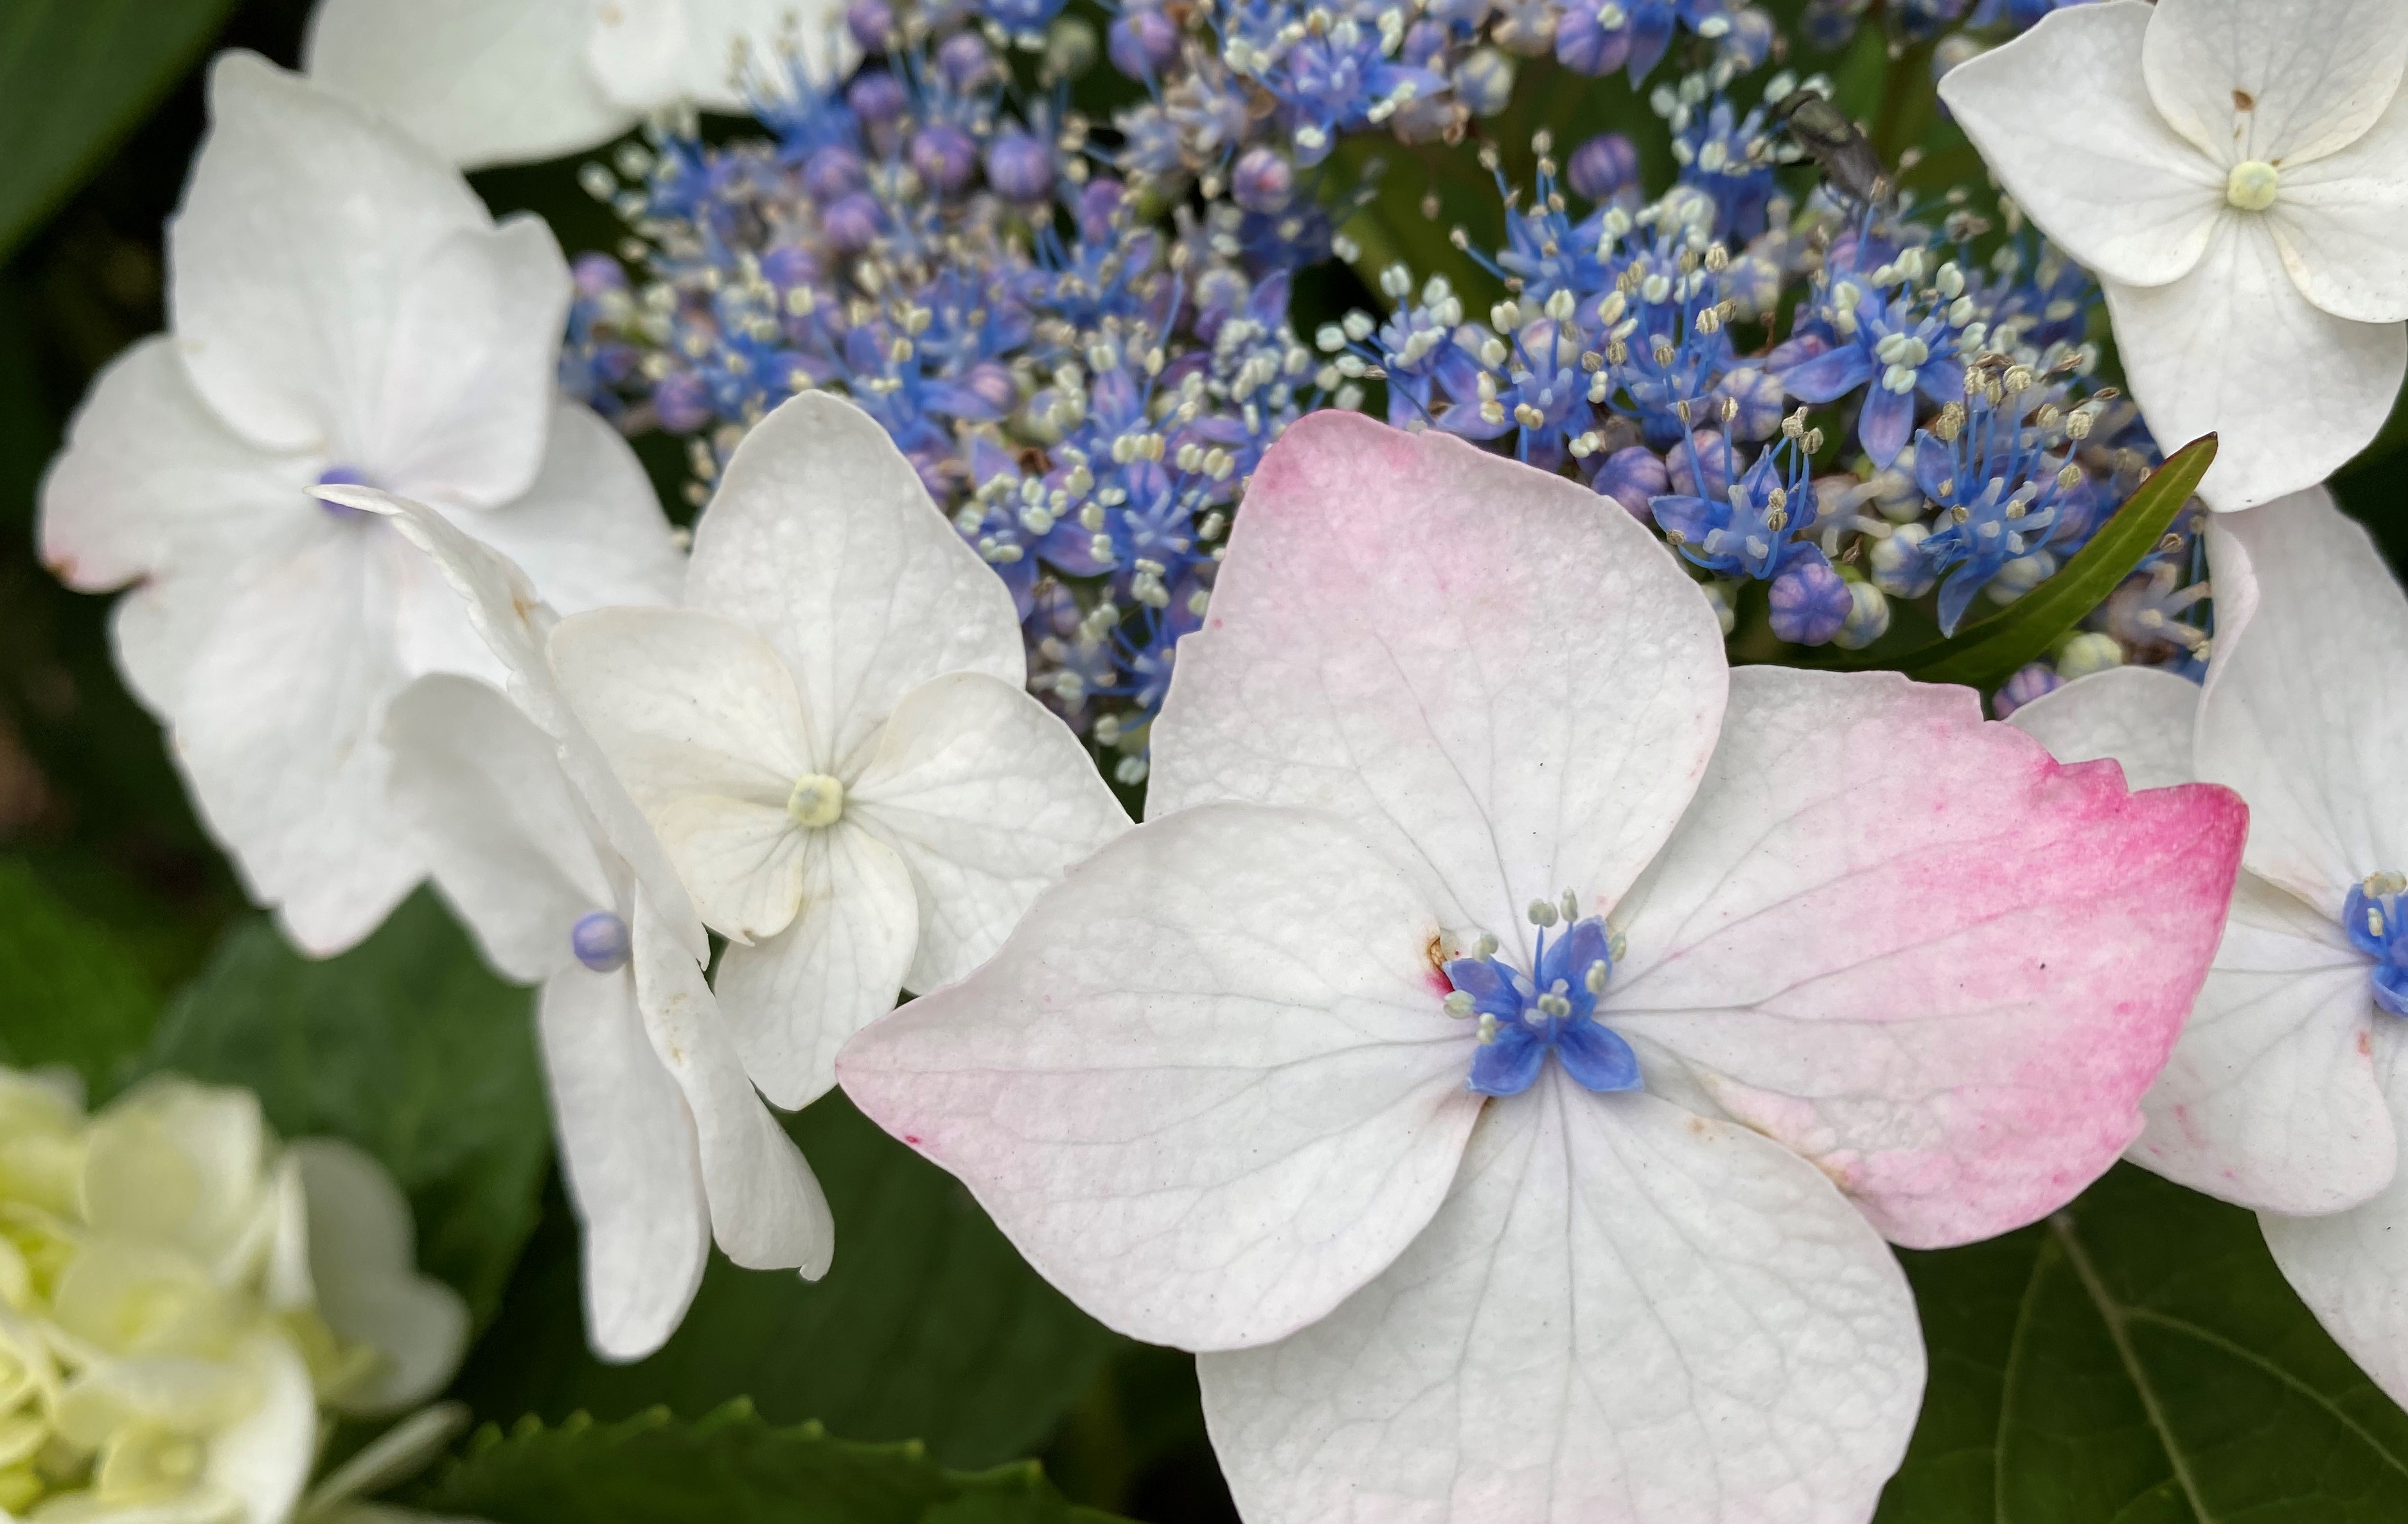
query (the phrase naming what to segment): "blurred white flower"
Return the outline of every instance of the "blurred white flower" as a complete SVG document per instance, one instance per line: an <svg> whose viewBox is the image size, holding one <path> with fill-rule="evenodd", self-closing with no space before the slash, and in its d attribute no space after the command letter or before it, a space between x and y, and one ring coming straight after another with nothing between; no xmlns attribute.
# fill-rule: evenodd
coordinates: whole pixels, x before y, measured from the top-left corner
<svg viewBox="0 0 2408 1524"><path fill-rule="evenodd" d="M2022 36L1949 71L1939 90L2004 188L2044 234L2100 277L2128 380L2153 433L2169 449L2214 430L2222 447L2200 492L2217 509L2244 509L2316 484L2374 439L2389 413L2408 360L2408 6L2390 0L2111 0L2057 10Z"/></svg>
<svg viewBox="0 0 2408 1524"><path fill-rule="evenodd" d="M652 112L682 105L731 112L745 108L752 72L781 56L798 56L817 78L834 78L846 62L838 0L322 0L311 21L303 53L310 76L369 103L465 167L546 159L607 142ZM758 81L773 91L778 76L772 72Z"/></svg>
<svg viewBox="0 0 2408 1524"><path fill-rule="evenodd" d="M832 1085L834 1053L855 1030L891 1008L903 986L924 992L962 978L995 950L1039 892L1129 823L1069 728L1025 692L1025 651L1011 595L943 516L885 430L853 404L824 393L803 393L757 424L736 451L696 529L681 610L600 610L563 620L549 645L564 690L673 860L703 922L730 939L714 984L752 1077L776 1104L799 1108Z"/></svg>
<svg viewBox="0 0 2408 1524"><path fill-rule="evenodd" d="M467 1314L454 1292L414 1271L408 1205L382 1168L350 1145L320 1139L279 1149L251 1093L162 1076L144 1083L87 1121L72 1083L3 1069L0 1075L0 1510L51 1520L169 1521L173 1524L280 1524L293 1514L318 1449L321 1404L357 1414L387 1413L422 1400L448 1380L465 1347Z"/></svg>
<svg viewBox="0 0 2408 1524"><path fill-rule="evenodd" d="M345 495L388 513L453 584L505 668L516 703L474 680L430 675L395 700L387 726L397 806L419 833L437 883L498 968L540 986L538 1020L567 1186L585 1230L585 1294L590 1339L606 1359L633 1359L655 1350L678 1326L698 1285L711 1236L737 1264L823 1275L832 1258L833 1221L810 1168L755 1093L700 970L709 943L669 861L559 691L545 651L555 618L509 562L426 507L361 491Z"/></svg>
<svg viewBox="0 0 2408 1524"><path fill-rule="evenodd" d="M323 91L245 53L228 54L210 73L211 127L169 233L171 333L136 344L95 381L42 489L43 556L68 583L92 592L136 583L116 608L112 638L128 684L165 724L204 819L251 889L307 951L330 954L365 936L423 872L389 814L378 730L385 703L416 674L496 671L448 590L382 521L331 508L308 496L319 482L376 482L434 503L523 562L563 607L653 601L673 591L679 561L648 482L625 443L590 411L558 398L553 376L570 278L549 230L530 217L495 225L458 174L412 141Z"/></svg>

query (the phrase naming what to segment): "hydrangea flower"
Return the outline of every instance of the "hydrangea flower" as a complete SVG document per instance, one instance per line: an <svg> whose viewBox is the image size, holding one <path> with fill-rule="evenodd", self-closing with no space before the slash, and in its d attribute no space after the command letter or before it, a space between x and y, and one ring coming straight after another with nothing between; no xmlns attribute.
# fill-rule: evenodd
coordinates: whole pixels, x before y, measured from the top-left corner
<svg viewBox="0 0 2408 1524"><path fill-rule="evenodd" d="M228 54L210 73L211 128L169 234L171 334L136 344L97 380L42 488L42 554L67 583L93 592L136 583L116 608L111 640L129 686L165 722L205 824L230 852L247 885L307 951L331 954L365 936L423 873L387 809L379 727L385 703L418 673L495 670L446 588L386 525L312 498L316 482L372 482L431 501L521 561L562 607L657 601L673 592L679 558L641 467L614 431L553 389L569 276L551 234L533 218L494 224L456 171L355 108L246 53Z"/></svg>
<svg viewBox="0 0 2408 1524"><path fill-rule="evenodd" d="M817 72L833 71L846 56L838 0L423 0L399 7L383 0L320 0L304 44L304 64L310 77L369 104L465 168L548 159L608 142L652 113L681 106L736 112L748 107L752 79L782 58L801 57Z"/></svg>
<svg viewBox="0 0 2408 1524"><path fill-rule="evenodd" d="M0 1201L12 1274L0 1308L0 1431L8 1437L0 1503L10 1518L228 1520L236 1524L281 1524L293 1516L319 1448L321 1403L351 1416L381 1416L422 1402L449 1380L466 1344L467 1311L455 1292L415 1271L408 1204L381 1165L348 1143L322 1138L279 1145L250 1092L154 1075L87 1117L72 1082L0 1067Z"/></svg>
<svg viewBox="0 0 2408 1524"><path fill-rule="evenodd" d="M437 882L496 968L541 987L537 1014L567 1186L585 1232L583 1261L588 1332L596 1352L622 1360L652 1353L676 1329L697 1288L711 1239L738 1265L823 1275L832 1259L833 1222L815 1177L749 1082L734 1040L701 974L710 944L666 853L570 708L546 651L557 617L506 558L467 538L433 510L371 491L332 488L363 509L394 516L395 527L437 566L509 675L510 699L477 681L439 674L418 681L394 702L387 725L397 805L418 831Z"/></svg>
<svg viewBox="0 0 2408 1524"><path fill-rule="evenodd" d="M2320 489L2211 523L2206 535L2218 624L2204 688L2165 671L2126 667L2083 678L2019 708L2014 718L2062 757L2116 756L2141 781L2215 780L2237 789L2252 809L2247 851L2223 943L2174 1056L2143 1106L2149 1123L2131 1157L2186 1186L2258 1210L2274 1258L2319 1319L2395 1400L2408 1397L2408 1173L2399 1170L2400 1139L2408 1133L2408 1066L2399 1061L2408 995L2407 896L2408 819L2397 787L2396 760L2408 738L2408 702L2394 676L2408 654L2408 601L2369 537Z"/></svg>
<svg viewBox="0 0 2408 1524"><path fill-rule="evenodd" d="M2006 190L2048 236L2101 278L2129 385L2159 439L2181 440L2217 431L2222 447L2201 492L2213 507L2241 510L2319 482L2376 437L2408 365L2408 8L2389 0L2114 0L2056 11L2018 39L1960 65L1942 79L1940 92Z"/></svg>
<svg viewBox="0 0 2408 1524"><path fill-rule="evenodd" d="M1067 726L1026 693L1024 652L1012 597L934 505L918 475L876 423L848 401L810 392L782 404L739 445L697 530L681 609L598 611L565 620L549 642L564 692L658 834L705 924L730 939L715 985L748 1071L775 1102L799 1108L831 1085L836 1048L908 988L929 989L962 977L993 951L1039 888L1127 825L1127 818Z"/></svg>
<svg viewBox="0 0 2408 1524"><path fill-rule="evenodd" d="M1047 890L990 964L856 1036L838 1064L847 1092L887 1129L962 1177L1033 1264L1106 1324L1199 1352L1207 1419L1241 1513L1261 1524L1333 1518L1864 1518L1902 1452L1920 1398L1924 1359L1911 1295L1882 1239L1929 1246L1982 1238L2052 1211L2114 1161L2211 956L2244 828L2239 802L2215 788L2130 795L2113 768L2061 768L1957 689L1775 668L1727 669L1709 601L1646 530L1580 486L1455 441L1330 411L1307 416L1264 459L1204 626L1187 640L1157 736L1148 819Z"/></svg>

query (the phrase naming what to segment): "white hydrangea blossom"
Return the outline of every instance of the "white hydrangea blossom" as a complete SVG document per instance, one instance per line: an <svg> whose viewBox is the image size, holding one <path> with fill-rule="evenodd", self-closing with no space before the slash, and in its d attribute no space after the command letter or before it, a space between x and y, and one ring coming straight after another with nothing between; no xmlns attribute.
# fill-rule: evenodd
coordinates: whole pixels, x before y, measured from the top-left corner
<svg viewBox="0 0 2408 1524"><path fill-rule="evenodd" d="M338 952L370 931L424 872L385 804L386 754L377 739L385 705L413 677L432 670L499 675L441 580L382 521L332 508L309 496L321 482L376 482L429 501L526 566L546 596L569 608L656 601L674 589L680 557L633 452L591 411L560 399L553 376L570 280L560 251L540 221L520 217L496 226L456 172L357 108L248 53L233 52L210 69L211 127L169 233L170 332L135 346L98 378L42 488L40 549L63 581L89 592L125 586L111 630L127 684L165 724L205 824L229 852L250 890L311 954Z"/></svg>
<svg viewBox="0 0 2408 1524"><path fill-rule="evenodd" d="M307 1140L280 1148L250 1093L161 1076L85 1117L77 1085L46 1072L0 1072L0 1510L51 1520L170 1520L179 1524L280 1524L294 1515L319 1447L321 1404L362 1416L394 1413L422 1402L448 1380L466 1344L467 1312L455 1292L416 1272L408 1206L389 1176L366 1155L337 1140Z"/></svg>
<svg viewBox="0 0 2408 1524"><path fill-rule="evenodd" d="M816 76L833 73L846 62L836 0L323 0L313 15L304 51L310 76L372 104L460 165L471 167L550 158L609 141L651 113L682 106L734 112L747 106L747 84L760 65L783 55L797 56Z"/></svg>

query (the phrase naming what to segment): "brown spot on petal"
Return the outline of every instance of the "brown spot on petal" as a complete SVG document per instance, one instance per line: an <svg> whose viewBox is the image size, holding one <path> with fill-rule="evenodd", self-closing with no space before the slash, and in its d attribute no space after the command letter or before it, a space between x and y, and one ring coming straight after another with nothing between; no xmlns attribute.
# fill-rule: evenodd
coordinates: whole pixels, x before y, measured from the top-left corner
<svg viewBox="0 0 2408 1524"><path fill-rule="evenodd" d="M1441 999L1454 992L1454 985L1445 973L1444 965L1447 960L1443 931L1433 931L1426 940L1425 945L1425 958L1429 970L1429 983Z"/></svg>
<svg viewBox="0 0 2408 1524"><path fill-rule="evenodd" d="M2232 92L2232 99L2236 110L2243 112L2253 111L2256 104L2254 97L2246 92L2237 89Z"/></svg>

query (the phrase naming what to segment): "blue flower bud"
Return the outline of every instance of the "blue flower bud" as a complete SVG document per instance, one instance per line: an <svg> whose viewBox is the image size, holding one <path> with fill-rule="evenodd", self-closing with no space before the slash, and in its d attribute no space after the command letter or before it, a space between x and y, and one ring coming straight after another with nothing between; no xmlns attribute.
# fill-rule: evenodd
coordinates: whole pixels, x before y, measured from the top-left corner
<svg viewBox="0 0 2408 1524"><path fill-rule="evenodd" d="M1051 188L1054 171L1053 153L1048 145L1029 134L1007 129L993 139L985 154L985 171L988 183L1004 198L1024 204L1041 201Z"/></svg>
<svg viewBox="0 0 2408 1524"><path fill-rule="evenodd" d="M2063 680L2044 663L2033 663L2016 671L1992 697L1992 712L1997 718L2003 720L2019 708L2063 685Z"/></svg>
<svg viewBox="0 0 2408 1524"><path fill-rule="evenodd" d="M624 268L616 258L605 253L590 252L579 256L572 266L572 277L577 295L583 299L594 299L628 289L628 281Z"/></svg>
<svg viewBox="0 0 2408 1524"><path fill-rule="evenodd" d="M963 30L947 38L937 50L936 61L939 73L956 92L968 92L986 80L996 70L995 61L983 38L975 32Z"/></svg>
<svg viewBox="0 0 2408 1524"><path fill-rule="evenodd" d="M970 184L978 169L978 145L967 131L948 122L937 122L922 128L910 137L910 155L911 165L924 181L944 195L957 194Z"/></svg>
<svg viewBox="0 0 2408 1524"><path fill-rule="evenodd" d="M834 247L848 253L860 252L875 241L882 230L882 215L877 201L866 192L853 192L824 208L821 215L821 227Z"/></svg>
<svg viewBox="0 0 2408 1524"><path fill-rule="evenodd" d="M1107 33L1107 53L1114 68L1125 76L1141 80L1154 78L1178 57L1180 31L1176 23L1157 8L1133 7L1111 23Z"/></svg>
<svg viewBox="0 0 2408 1524"><path fill-rule="evenodd" d="M1600 78L1623 66L1629 54L1632 39L1626 6L1619 0L1576 0L1557 16L1554 40L1555 57L1564 66L1581 74ZM1607 14L1622 18L1622 23L1610 31L1600 21L1601 9Z"/></svg>
<svg viewBox="0 0 2408 1524"><path fill-rule="evenodd" d="M1284 209L1294 194L1294 169L1284 158L1268 147L1256 147L1240 155L1231 170L1229 183L1231 198L1245 210L1268 214Z"/></svg>
<svg viewBox="0 0 2408 1524"><path fill-rule="evenodd" d="M845 23L852 36L866 53L874 55L891 50L896 39L896 19L891 8L883 0L854 0L845 12Z"/></svg>
<svg viewBox="0 0 2408 1524"><path fill-rule="evenodd" d="M865 123L873 125L890 122L903 114L909 103L905 87L882 67L861 71L845 91L846 103Z"/></svg>
<svg viewBox="0 0 2408 1524"><path fill-rule="evenodd" d="M804 162L803 183L812 199L824 206L867 186L866 168L859 155L852 149L840 146L827 146L814 150Z"/></svg>
<svg viewBox="0 0 2408 1524"><path fill-rule="evenodd" d="M1670 491L1670 478L1663 459L1643 446L1634 445L1614 452L1598 468L1592 485L1599 494L1614 501L1643 524L1650 522L1650 500Z"/></svg>
<svg viewBox="0 0 2408 1524"><path fill-rule="evenodd" d="M632 951L627 925L621 917L609 912L595 911L580 917L571 927L570 940L573 956L586 968L596 972L610 972L625 966Z"/></svg>
<svg viewBox="0 0 2408 1524"><path fill-rule="evenodd" d="M1855 605L1847 584L1817 551L1801 557L1773 580L1770 589L1770 625L1777 638L1796 644L1817 645L1828 643L1841 632Z"/></svg>
<svg viewBox="0 0 2408 1524"><path fill-rule="evenodd" d="M1623 134L1610 133L1595 136L1581 143L1571 153L1565 167L1568 183L1575 194L1594 203L1601 203L1638 186L1640 168L1637 151L1631 139Z"/></svg>
<svg viewBox="0 0 2408 1524"><path fill-rule="evenodd" d="M692 433L708 424L715 414L708 389L701 378L688 371L677 371L660 379L652 389L652 402L662 427L670 433Z"/></svg>

